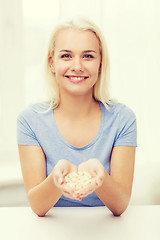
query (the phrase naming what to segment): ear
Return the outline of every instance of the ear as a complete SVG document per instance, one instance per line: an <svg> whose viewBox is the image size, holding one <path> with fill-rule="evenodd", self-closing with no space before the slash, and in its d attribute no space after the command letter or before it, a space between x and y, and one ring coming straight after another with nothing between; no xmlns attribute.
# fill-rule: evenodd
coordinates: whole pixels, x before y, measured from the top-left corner
<svg viewBox="0 0 160 240"><path fill-rule="evenodd" d="M49 57L48 61L50 69L52 73L55 73L54 65L53 58L51 57Z"/></svg>

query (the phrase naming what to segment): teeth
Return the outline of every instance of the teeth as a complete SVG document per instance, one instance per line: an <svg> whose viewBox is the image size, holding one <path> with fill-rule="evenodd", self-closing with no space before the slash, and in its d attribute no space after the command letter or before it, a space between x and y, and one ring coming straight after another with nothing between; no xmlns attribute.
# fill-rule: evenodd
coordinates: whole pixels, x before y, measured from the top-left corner
<svg viewBox="0 0 160 240"><path fill-rule="evenodd" d="M70 77L71 80L80 81L78 80L82 80L86 77Z"/></svg>

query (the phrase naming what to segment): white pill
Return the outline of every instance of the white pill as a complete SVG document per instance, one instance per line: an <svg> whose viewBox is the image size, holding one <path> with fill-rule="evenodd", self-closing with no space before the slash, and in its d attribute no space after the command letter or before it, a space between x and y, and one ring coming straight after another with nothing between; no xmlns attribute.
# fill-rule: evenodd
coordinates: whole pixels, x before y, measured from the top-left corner
<svg viewBox="0 0 160 240"><path fill-rule="evenodd" d="M70 185L72 187L73 187L76 192L80 191L81 189L90 184L91 180L91 175L88 173L84 171L82 172L77 172L79 173L73 172L72 172L67 175L66 175L65 179L66 183Z"/></svg>

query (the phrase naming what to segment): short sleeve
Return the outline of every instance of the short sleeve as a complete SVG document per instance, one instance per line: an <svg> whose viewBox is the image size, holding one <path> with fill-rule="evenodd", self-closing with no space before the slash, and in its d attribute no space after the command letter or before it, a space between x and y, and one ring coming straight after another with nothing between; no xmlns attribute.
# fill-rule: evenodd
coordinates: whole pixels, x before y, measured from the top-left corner
<svg viewBox="0 0 160 240"><path fill-rule="evenodd" d="M134 113L131 109L124 105L120 110L119 112L118 119L119 117L118 124L118 128L116 136L114 143L114 146L137 146L137 126L136 117Z"/></svg>
<svg viewBox="0 0 160 240"><path fill-rule="evenodd" d="M18 118L17 119L17 143L20 145L40 145L36 136L36 115L30 110L26 110L19 114Z"/></svg>

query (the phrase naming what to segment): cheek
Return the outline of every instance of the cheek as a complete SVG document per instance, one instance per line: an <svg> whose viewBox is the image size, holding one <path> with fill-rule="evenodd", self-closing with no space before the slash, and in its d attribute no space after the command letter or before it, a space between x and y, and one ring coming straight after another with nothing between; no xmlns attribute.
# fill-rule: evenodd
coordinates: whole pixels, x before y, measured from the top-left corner
<svg viewBox="0 0 160 240"><path fill-rule="evenodd" d="M68 68L69 67L65 64L64 64L59 63L55 65L55 72L56 76L62 75L60 76L64 75Z"/></svg>
<svg viewBox="0 0 160 240"><path fill-rule="evenodd" d="M90 69L90 73L91 72L93 76L98 77L99 73L99 63L94 64Z"/></svg>
<svg viewBox="0 0 160 240"><path fill-rule="evenodd" d="M86 62L86 69L87 67L89 71L94 75L96 75L99 71L100 66L100 62L99 58L97 59L96 59L93 61Z"/></svg>

